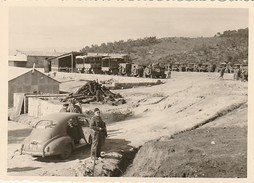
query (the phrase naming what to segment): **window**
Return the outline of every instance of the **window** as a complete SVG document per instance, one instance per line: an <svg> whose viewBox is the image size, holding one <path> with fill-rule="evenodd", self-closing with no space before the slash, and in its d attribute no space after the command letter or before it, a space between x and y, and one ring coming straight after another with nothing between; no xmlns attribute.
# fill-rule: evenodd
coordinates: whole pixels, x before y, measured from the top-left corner
<svg viewBox="0 0 254 183"><path fill-rule="evenodd" d="M55 127L56 125L57 124L53 121L49 120L43 120L39 121L36 125L35 128L40 129L51 129Z"/></svg>

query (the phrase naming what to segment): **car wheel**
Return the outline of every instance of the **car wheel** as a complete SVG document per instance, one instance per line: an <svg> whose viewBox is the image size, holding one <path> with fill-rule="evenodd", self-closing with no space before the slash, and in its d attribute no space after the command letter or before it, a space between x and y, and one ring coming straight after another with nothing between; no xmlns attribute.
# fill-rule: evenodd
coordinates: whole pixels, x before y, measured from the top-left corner
<svg viewBox="0 0 254 183"><path fill-rule="evenodd" d="M60 153L60 158L64 160L65 159L69 158L71 156L73 149L71 144L69 143L70 144L66 144L62 153L61 155Z"/></svg>

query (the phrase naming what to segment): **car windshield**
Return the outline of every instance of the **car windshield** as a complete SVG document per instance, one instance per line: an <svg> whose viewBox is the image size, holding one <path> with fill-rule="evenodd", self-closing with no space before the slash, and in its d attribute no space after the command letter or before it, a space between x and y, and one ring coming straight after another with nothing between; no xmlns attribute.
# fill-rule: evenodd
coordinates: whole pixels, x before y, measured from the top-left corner
<svg viewBox="0 0 254 183"><path fill-rule="evenodd" d="M43 120L39 121L36 125L35 128L40 129L51 129L55 127L56 125L57 124L53 121L49 120Z"/></svg>

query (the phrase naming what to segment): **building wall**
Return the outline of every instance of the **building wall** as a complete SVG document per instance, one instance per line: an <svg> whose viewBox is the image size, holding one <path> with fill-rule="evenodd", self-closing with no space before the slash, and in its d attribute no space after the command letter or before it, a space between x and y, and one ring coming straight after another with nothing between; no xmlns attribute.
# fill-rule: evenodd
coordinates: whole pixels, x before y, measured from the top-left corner
<svg viewBox="0 0 254 183"><path fill-rule="evenodd" d="M8 64L9 66L22 67L26 67L26 63L27 65L26 61L9 61Z"/></svg>
<svg viewBox="0 0 254 183"><path fill-rule="evenodd" d="M12 80L8 82L8 106L13 106L13 94L16 93L32 93L36 91L41 91L39 92L47 93L58 94L59 92L59 83L51 78L35 70L33 74L32 71L31 71Z"/></svg>
<svg viewBox="0 0 254 183"><path fill-rule="evenodd" d="M29 116L40 117L51 113L58 112L59 112L62 107L62 104L55 104L49 101L40 99L41 98L28 98L28 114Z"/></svg>
<svg viewBox="0 0 254 183"><path fill-rule="evenodd" d="M44 68L44 63L46 59L47 58L50 56L27 56L27 62L26 67L28 68L32 68L34 63L35 63L35 67L38 68Z"/></svg>
<svg viewBox="0 0 254 183"><path fill-rule="evenodd" d="M51 60L51 71L58 71L59 66L59 62L57 58L55 58Z"/></svg>

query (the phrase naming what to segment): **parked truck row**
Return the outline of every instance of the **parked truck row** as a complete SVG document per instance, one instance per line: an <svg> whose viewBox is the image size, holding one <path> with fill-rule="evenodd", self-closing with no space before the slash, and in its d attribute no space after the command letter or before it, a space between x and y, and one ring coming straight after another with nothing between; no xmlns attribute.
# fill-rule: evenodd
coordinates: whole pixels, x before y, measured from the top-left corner
<svg viewBox="0 0 254 183"><path fill-rule="evenodd" d="M232 64L223 62L218 64L208 63L209 62L197 63L191 62L187 63L183 62L177 62L164 64L160 63L155 63L147 65L143 65L132 62L136 59L130 59L129 54L87 54L81 55L78 52L77 55L73 55L68 62L68 58L58 58L56 66L56 71L65 72L75 72L91 74L99 74L116 75L136 77L153 78L170 78L171 71L182 72L219 72L224 68L226 73L234 73L236 69L248 70L247 61L241 63L236 63Z"/></svg>

